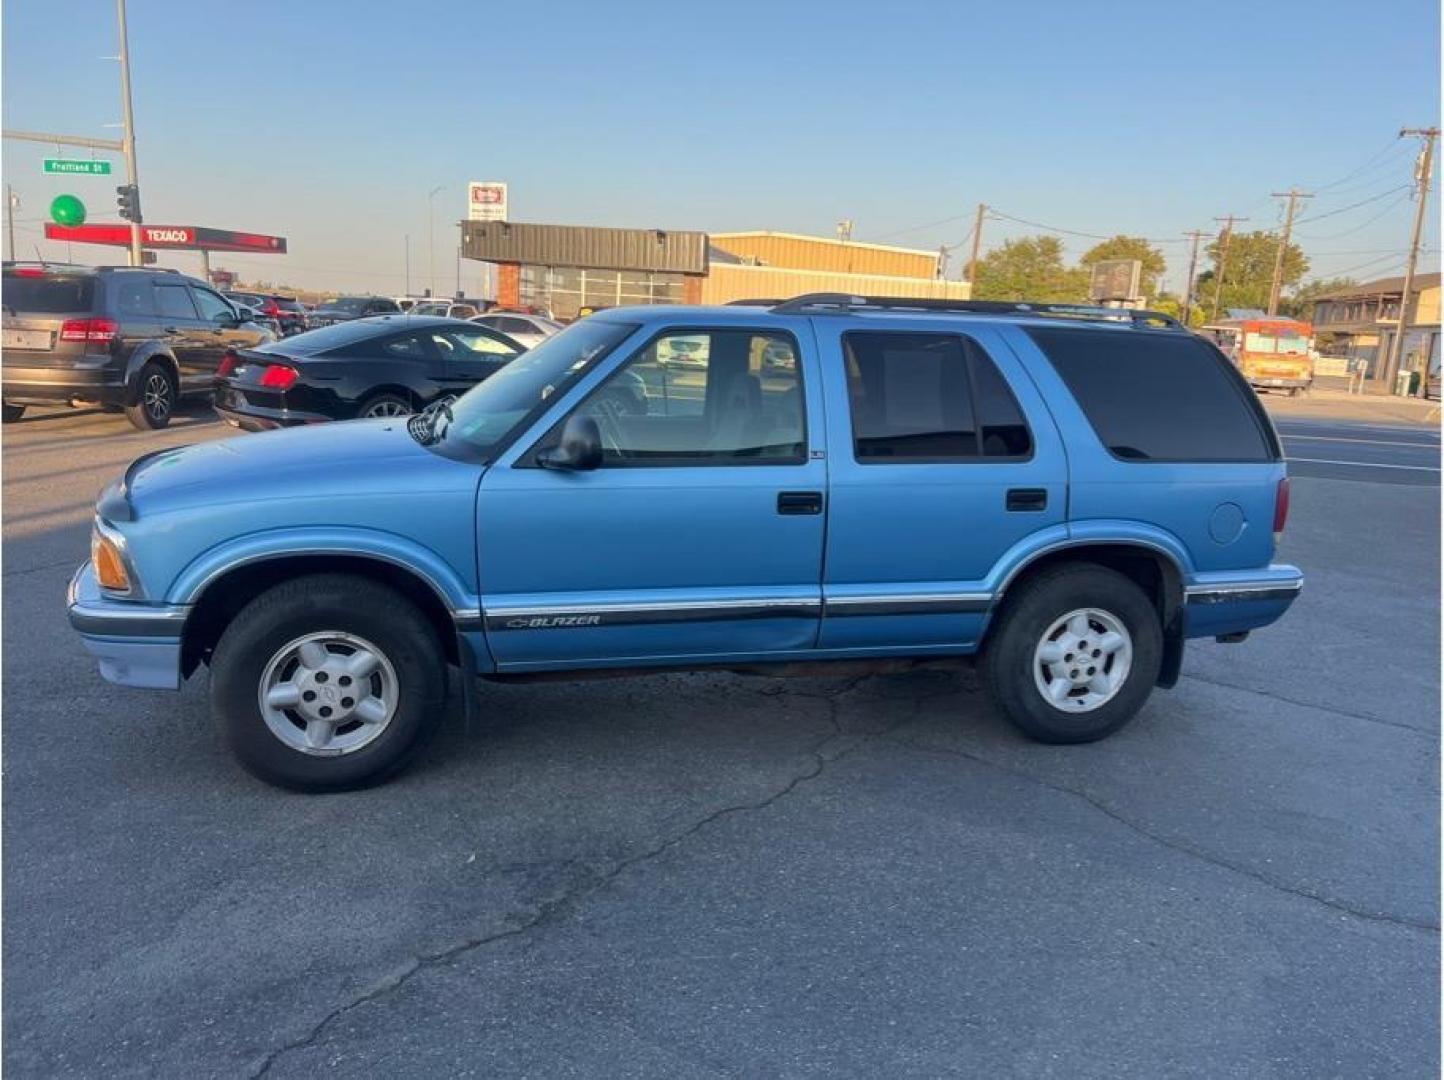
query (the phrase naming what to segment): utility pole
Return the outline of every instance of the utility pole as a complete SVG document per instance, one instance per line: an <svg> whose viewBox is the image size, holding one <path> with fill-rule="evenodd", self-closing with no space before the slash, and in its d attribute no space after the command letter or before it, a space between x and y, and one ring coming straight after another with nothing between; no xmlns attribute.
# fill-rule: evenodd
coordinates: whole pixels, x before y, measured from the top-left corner
<svg viewBox="0 0 1444 1080"><path fill-rule="evenodd" d="M405 284L404 295L410 296L410 277L409 248L409 234L405 234L404 238L405 258Z"/></svg>
<svg viewBox="0 0 1444 1080"><path fill-rule="evenodd" d="M1217 265L1215 292L1210 320L1216 320L1219 313L1226 273L1229 248L1234 224L1249 219L1230 214L1225 218L1215 218L1214 220L1224 222L1224 226L1220 233L1221 247Z"/></svg>
<svg viewBox="0 0 1444 1080"><path fill-rule="evenodd" d="M1191 311L1191 299L1194 287L1197 258L1200 239L1209 234L1199 230L1183 233L1185 237L1191 238L1191 244L1185 292L1183 297L1181 322L1187 327Z"/></svg>
<svg viewBox="0 0 1444 1080"><path fill-rule="evenodd" d="M982 235L982 227L987 209L986 204L980 203L977 208L973 233L970 261L967 266L967 278L971 287L970 294L976 290L976 272L980 251Z"/></svg>
<svg viewBox="0 0 1444 1080"><path fill-rule="evenodd" d="M11 261L16 260L15 237L15 225L14 216L19 200L11 185L6 183L6 205L8 244L8 256Z"/></svg>
<svg viewBox="0 0 1444 1080"><path fill-rule="evenodd" d="M1435 143L1440 131L1436 126L1424 129L1414 128L1401 129L1400 136L1424 137L1425 145L1416 165L1416 184L1417 204L1401 297L1398 321L1390 346L1384 373L1386 388L1393 382L1399 369L1407 323L1409 307L1426 210L1427 195L1431 177ZM1427 393L1428 362L1426 357L1425 369L1421 374L1418 392L1421 397Z"/></svg>
<svg viewBox="0 0 1444 1080"><path fill-rule="evenodd" d="M1270 317L1276 315L1281 294L1283 269L1287 250L1290 242L1292 228L1298 199L1313 197L1312 193L1301 192L1296 188L1292 188L1287 192L1271 193L1272 197L1285 197L1289 200L1281 239L1277 249L1267 313Z"/></svg>
<svg viewBox="0 0 1444 1080"><path fill-rule="evenodd" d="M434 196L445 188L439 185L428 192L428 250L429 272L429 298L436 299L436 279L434 233Z"/></svg>
<svg viewBox="0 0 1444 1080"><path fill-rule="evenodd" d="M122 149L127 169L128 184L138 191L138 172L136 156L126 15L126 0L116 0L119 37L119 56L123 113ZM141 221L138 213L130 225L129 265L140 267L143 263Z"/></svg>

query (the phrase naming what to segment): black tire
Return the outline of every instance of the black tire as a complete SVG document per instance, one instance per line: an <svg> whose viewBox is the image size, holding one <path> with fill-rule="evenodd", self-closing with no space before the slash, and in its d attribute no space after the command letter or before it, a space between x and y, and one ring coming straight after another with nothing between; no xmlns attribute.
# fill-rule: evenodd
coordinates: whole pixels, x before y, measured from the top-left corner
<svg viewBox="0 0 1444 1080"><path fill-rule="evenodd" d="M126 405L125 414L133 426L141 430L157 430L165 428L173 415L178 395L178 389L175 377L166 365L154 360L145 364L137 376L134 403Z"/></svg>
<svg viewBox="0 0 1444 1080"><path fill-rule="evenodd" d="M9 424L19 420L24 414L26 407L22 405L12 405L4 402L3 407L3 423Z"/></svg>
<svg viewBox="0 0 1444 1080"><path fill-rule="evenodd" d="M406 398L395 394L381 393L365 400L358 409L357 416L363 418L410 415L414 411L412 403Z"/></svg>
<svg viewBox="0 0 1444 1080"><path fill-rule="evenodd" d="M228 626L211 656L212 700L229 745L247 770L271 784L307 792L351 789L381 782L401 770L439 725L444 709L446 674L442 651L432 626L410 601L386 586L349 574L323 574L299 578L273 587L250 602ZM272 659L302 636L323 631L344 633L371 643L392 667L397 683L396 704L389 720L374 740L349 752L326 757L291 747L272 731L261 709L260 686Z"/></svg>
<svg viewBox="0 0 1444 1080"><path fill-rule="evenodd" d="M1049 567L1013 587L990 635L983 659L984 683L994 703L1006 719L1031 738L1045 743L1064 744L1091 742L1107 736L1125 725L1140 709L1156 684L1162 661L1163 637L1158 610L1143 589L1128 577L1095 564L1078 562ZM1112 697L1089 711L1073 713L1051 703L1037 684L1034 654L1045 634L1061 617L1083 608L1102 610L1122 623L1132 643L1131 667Z"/></svg>

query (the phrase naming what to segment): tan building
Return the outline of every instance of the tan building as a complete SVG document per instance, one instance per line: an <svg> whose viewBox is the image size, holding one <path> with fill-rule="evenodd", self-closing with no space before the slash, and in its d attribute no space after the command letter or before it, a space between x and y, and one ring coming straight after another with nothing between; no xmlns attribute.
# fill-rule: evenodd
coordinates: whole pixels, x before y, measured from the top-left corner
<svg viewBox="0 0 1444 1080"><path fill-rule="evenodd" d="M826 292L964 300L970 298L970 283L940 279L938 253L883 245L766 231L711 234L709 271L701 286L702 303L722 304L741 299L768 298L783 299L807 293Z"/></svg>
<svg viewBox="0 0 1444 1080"><path fill-rule="evenodd" d="M1399 276L1364 283L1316 297L1312 321L1317 349L1321 354L1368 361L1368 378L1377 380L1385 378L1383 367L1398 324L1404 279ZM1426 360L1432 370L1438 370L1440 354L1440 322L1441 274L1416 274L1404 323L1404 345L1401 355L1402 370L1418 370Z"/></svg>
<svg viewBox="0 0 1444 1080"><path fill-rule="evenodd" d="M584 311L639 304L696 303L717 304L750 299L785 299L813 291L962 300L970 297L970 284L938 278L938 253L881 245L764 231L720 234L651 229L621 229L508 222L463 222L464 256L497 264L498 304L510 308L537 308L569 320Z"/></svg>

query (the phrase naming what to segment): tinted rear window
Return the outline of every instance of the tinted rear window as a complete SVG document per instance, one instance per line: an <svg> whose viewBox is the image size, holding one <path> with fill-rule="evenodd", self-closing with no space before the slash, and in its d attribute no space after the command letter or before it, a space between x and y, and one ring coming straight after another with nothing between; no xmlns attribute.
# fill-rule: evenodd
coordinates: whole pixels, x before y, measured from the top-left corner
<svg viewBox="0 0 1444 1080"><path fill-rule="evenodd" d="M1160 332L1046 327L1027 330L1072 392L1101 441L1115 456L1128 460L1190 462L1257 462L1275 460L1277 453L1255 398L1223 356L1191 334Z"/></svg>
<svg viewBox="0 0 1444 1080"><path fill-rule="evenodd" d="M93 307L95 283L94 276L67 276L55 275L40 277L21 276L13 273L5 273L3 279L3 301L8 310L16 313L59 314L91 311Z"/></svg>

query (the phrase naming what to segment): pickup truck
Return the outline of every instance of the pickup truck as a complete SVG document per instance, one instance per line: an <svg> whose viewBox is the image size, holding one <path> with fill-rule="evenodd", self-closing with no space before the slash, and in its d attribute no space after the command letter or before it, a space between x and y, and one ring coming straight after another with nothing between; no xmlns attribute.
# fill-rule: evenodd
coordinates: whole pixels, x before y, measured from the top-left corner
<svg viewBox="0 0 1444 1080"><path fill-rule="evenodd" d="M490 708L481 679L516 680L706 667L799 672L957 662L976 656L997 711L1030 737L1061 744L1096 740L1124 726L1155 688L1175 684L1188 637L1236 642L1281 617L1303 586L1300 570L1272 562L1289 503L1280 442L1254 394L1217 348L1156 313L1020 304L887 299L818 294L766 306L617 308L577 321L452 403L415 415L280 431L162 451L136 460L97 502L92 555L70 584L69 618L106 678L125 685L171 689L208 664L214 710L242 764L267 781L305 791L352 787L394 775L440 722L449 664L460 668L469 711ZM703 343L676 364L676 340Z"/></svg>

